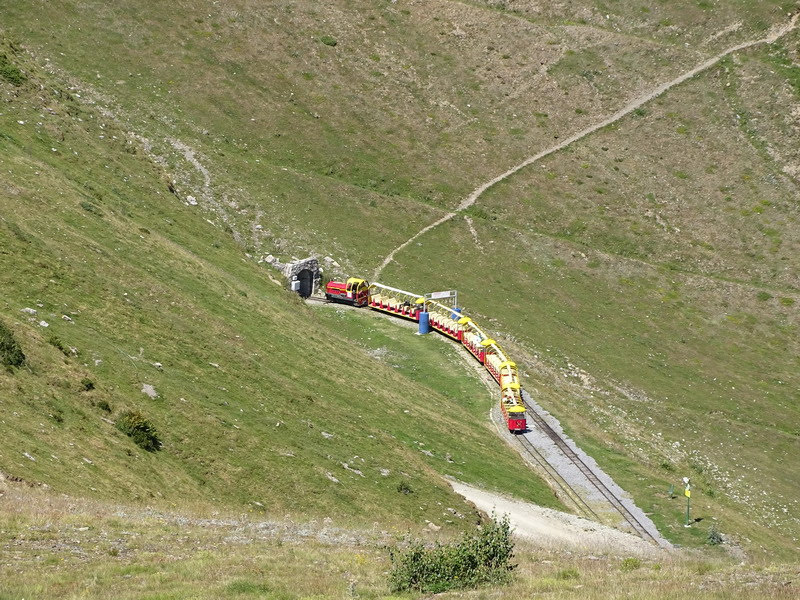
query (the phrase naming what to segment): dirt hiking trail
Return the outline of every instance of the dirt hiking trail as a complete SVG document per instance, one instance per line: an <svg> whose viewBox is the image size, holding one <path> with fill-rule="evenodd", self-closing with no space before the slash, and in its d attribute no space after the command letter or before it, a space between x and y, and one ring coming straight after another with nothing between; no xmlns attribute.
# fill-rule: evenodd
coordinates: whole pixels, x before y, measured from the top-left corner
<svg viewBox="0 0 800 600"><path fill-rule="evenodd" d="M711 67L723 58L733 53L756 45L773 43L797 27L800 12L792 16L788 23L774 26L766 37L748 41L732 46L699 64L690 70L671 80L662 84L649 92L633 100L608 117L574 134L528 158L492 179L485 182L471 192L454 210L422 229L387 255L373 274L373 280L377 280L387 265L394 259L395 255L419 237L434 228L448 221L474 204L480 196L490 188L524 168L560 150L606 126L616 122L643 105L669 90Z"/></svg>

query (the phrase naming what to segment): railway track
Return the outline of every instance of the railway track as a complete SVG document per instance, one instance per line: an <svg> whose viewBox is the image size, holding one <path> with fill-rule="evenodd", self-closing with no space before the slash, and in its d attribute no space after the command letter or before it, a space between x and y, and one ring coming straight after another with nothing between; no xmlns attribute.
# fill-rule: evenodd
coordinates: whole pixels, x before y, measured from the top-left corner
<svg viewBox="0 0 800 600"><path fill-rule="evenodd" d="M625 520L640 537L658 546L662 545L661 541L655 537L603 482L572 448L546 421L532 406L525 402L526 411L529 423L533 422L540 430L546 434L561 451L581 472L609 503ZM533 448L533 444L521 435L520 440L524 439L523 446L527 444ZM576 491L571 491L577 495ZM538 460L534 454L534 458Z"/></svg>
<svg viewBox="0 0 800 600"><path fill-rule="evenodd" d="M586 518L600 522L600 518L597 514L582 497L558 472L529 440L523 436L518 436L517 439L525 449L530 457L537 463L555 485L563 494L576 507L574 508Z"/></svg>

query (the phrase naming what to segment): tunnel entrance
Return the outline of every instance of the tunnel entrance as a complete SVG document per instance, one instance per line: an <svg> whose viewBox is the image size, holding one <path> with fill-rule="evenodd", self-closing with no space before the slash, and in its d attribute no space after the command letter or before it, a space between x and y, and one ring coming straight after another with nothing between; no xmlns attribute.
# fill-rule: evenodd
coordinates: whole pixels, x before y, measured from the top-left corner
<svg viewBox="0 0 800 600"><path fill-rule="evenodd" d="M314 276L311 270L307 269L302 269L297 275L297 279L299 282L298 294L303 298L307 298L312 295L313 291Z"/></svg>
<svg viewBox="0 0 800 600"><path fill-rule="evenodd" d="M271 264L281 270L288 281L290 290L297 293L303 298L308 298L316 293L320 288L322 277L322 270L316 257L310 257L310 258L299 260L286 264L282 264L275 260Z"/></svg>

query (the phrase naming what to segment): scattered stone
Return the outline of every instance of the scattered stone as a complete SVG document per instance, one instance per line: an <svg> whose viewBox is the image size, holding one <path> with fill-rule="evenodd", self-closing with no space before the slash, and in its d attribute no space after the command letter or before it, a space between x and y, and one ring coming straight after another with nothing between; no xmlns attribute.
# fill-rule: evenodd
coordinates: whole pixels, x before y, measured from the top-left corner
<svg viewBox="0 0 800 600"><path fill-rule="evenodd" d="M156 369L161 370L163 370L163 367L162 363L158 362L154 362L153 365Z"/></svg>
<svg viewBox="0 0 800 600"><path fill-rule="evenodd" d="M49 327L49 323L43 320L39 322L39 326L45 328Z"/></svg>
<svg viewBox="0 0 800 600"><path fill-rule="evenodd" d="M62 315L61 319L62 318L65 321L69 322L73 322L73 319L67 315Z"/></svg>
<svg viewBox="0 0 800 600"><path fill-rule="evenodd" d="M380 474L385 477L387 477L390 475L390 471L389 469L381 468L380 470Z"/></svg>
<svg viewBox="0 0 800 600"><path fill-rule="evenodd" d="M34 462L36 462L36 460L32 455L27 452L24 452L23 455L24 456L30 460Z"/></svg>
<svg viewBox="0 0 800 600"><path fill-rule="evenodd" d="M211 362L208 364L215 368L220 368L220 365L216 363Z"/></svg>
<svg viewBox="0 0 800 600"><path fill-rule="evenodd" d="M195 206L199 204L198 203L194 196L190 195L186 197L186 204L191 206Z"/></svg>
<svg viewBox="0 0 800 600"><path fill-rule="evenodd" d="M327 439L330 439L334 437L334 434L333 434L326 432L322 431L324 432L321 432L321 435Z"/></svg>
<svg viewBox="0 0 800 600"><path fill-rule="evenodd" d="M36 315L38 311L35 309L27 307L23 308L20 311L31 315Z"/></svg>
<svg viewBox="0 0 800 600"><path fill-rule="evenodd" d="M426 520L427 525L426 528L432 531L438 531L442 528L439 526L430 521Z"/></svg>
<svg viewBox="0 0 800 600"><path fill-rule="evenodd" d="M334 476L329 472L326 472L325 474L327 478L331 481L335 483L340 483L340 481Z"/></svg>
<svg viewBox="0 0 800 600"><path fill-rule="evenodd" d="M432 457L435 455L430 451L426 449L421 449L420 451L427 456Z"/></svg>
<svg viewBox="0 0 800 600"><path fill-rule="evenodd" d="M357 469L350 467L348 463L344 462L340 464L345 470L349 471L358 475L362 477L365 477L363 473L363 472L358 469Z"/></svg>
<svg viewBox="0 0 800 600"><path fill-rule="evenodd" d="M86 457L82 457L84 458L82 460L87 464L92 465L93 463L93 461Z"/></svg>
<svg viewBox="0 0 800 600"><path fill-rule="evenodd" d="M142 384L141 392L149 396L151 399L155 399L159 397L159 395L152 384Z"/></svg>

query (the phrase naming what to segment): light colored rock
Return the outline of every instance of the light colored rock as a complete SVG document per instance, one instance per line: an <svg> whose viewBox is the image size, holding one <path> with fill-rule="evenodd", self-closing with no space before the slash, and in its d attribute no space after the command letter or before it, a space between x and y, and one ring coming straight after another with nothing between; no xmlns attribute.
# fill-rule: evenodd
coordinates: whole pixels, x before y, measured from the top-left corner
<svg viewBox="0 0 800 600"><path fill-rule="evenodd" d="M141 392L149 396L150 398L154 399L160 397L153 385L149 384L142 384Z"/></svg>

